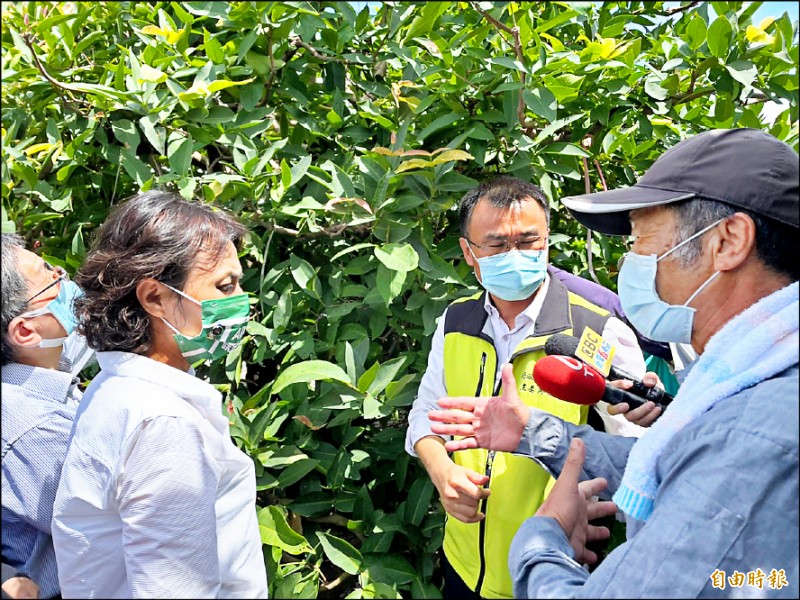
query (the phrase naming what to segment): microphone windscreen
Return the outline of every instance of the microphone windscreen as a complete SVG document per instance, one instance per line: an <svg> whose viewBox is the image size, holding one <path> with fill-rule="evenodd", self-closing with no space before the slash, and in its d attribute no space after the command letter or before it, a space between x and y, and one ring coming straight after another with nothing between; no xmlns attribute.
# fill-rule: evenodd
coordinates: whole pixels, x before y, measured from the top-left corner
<svg viewBox="0 0 800 600"><path fill-rule="evenodd" d="M535 382L540 389L557 398L574 404L589 405L597 403L604 395L606 384L605 379L595 369L572 357L553 355L544 357L536 362L533 369L533 377Z"/></svg>
<svg viewBox="0 0 800 600"><path fill-rule="evenodd" d="M576 337L560 333L556 333L549 337L544 346L545 353L549 356L553 355L574 356L577 350L579 343L579 339Z"/></svg>

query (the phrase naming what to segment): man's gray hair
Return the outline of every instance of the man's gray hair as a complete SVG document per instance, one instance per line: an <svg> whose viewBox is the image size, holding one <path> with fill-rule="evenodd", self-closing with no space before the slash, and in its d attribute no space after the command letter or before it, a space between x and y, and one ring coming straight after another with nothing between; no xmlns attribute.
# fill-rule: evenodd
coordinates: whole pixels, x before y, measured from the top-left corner
<svg viewBox="0 0 800 600"><path fill-rule="evenodd" d="M673 242L674 246L689 238L697 232L718 220L729 217L737 211L734 207L720 202L702 199L704 200L692 200L667 206L675 211L677 224L676 232L676 238ZM672 253L682 266L687 267L695 264L700 255L704 236L700 235Z"/></svg>
<svg viewBox="0 0 800 600"><path fill-rule="evenodd" d="M2 273L0 283L2 287L2 336L0 342L0 365L5 365L15 360L13 346L9 343L8 328L11 320L18 316L24 311L29 291L27 282L19 270L17 256L17 248L24 248L25 244L21 237L15 234L2 233L2 251L0 267Z"/></svg>
<svg viewBox="0 0 800 600"><path fill-rule="evenodd" d="M677 224L673 244L674 246L717 221L731 216L735 213L742 213L752 218L755 228L755 252L758 259L775 274L786 277L791 281L798 281L798 263L796 259L798 252L798 237L796 228L757 214L753 211L740 208L718 201L699 198L664 206L675 212ZM675 251L674 255L683 267L690 267L695 264L701 253L704 235L700 235Z"/></svg>

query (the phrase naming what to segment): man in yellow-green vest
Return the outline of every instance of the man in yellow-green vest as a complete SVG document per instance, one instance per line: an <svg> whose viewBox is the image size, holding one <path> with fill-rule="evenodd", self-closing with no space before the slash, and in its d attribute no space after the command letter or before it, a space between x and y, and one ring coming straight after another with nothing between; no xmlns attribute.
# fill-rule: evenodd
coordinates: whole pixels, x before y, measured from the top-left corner
<svg viewBox="0 0 800 600"><path fill-rule="evenodd" d="M507 453L470 450L448 455L442 437L432 433L426 413L437 408L436 401L443 396L491 396L499 393L501 367L508 362L512 364L520 398L529 405L539 407L573 423L583 424L590 420L590 407L566 403L540 391L532 379L533 364L544 355L544 343L555 332L580 337L587 326L617 347L612 364L639 378L645 374L645 363L634 332L605 309L568 290L559 278L548 276L549 204L538 187L506 175L482 184L465 195L460 202L461 248L465 259L486 291L451 303L439 321L433 340L426 370L409 417L405 450L421 460L437 489L447 514L443 547L446 598L513 598L513 589L507 564L510 541L523 521L534 514L555 481L535 461ZM609 415L603 402L596 406L599 426L614 434L638 436L645 430L619 415ZM627 417L634 421L638 415L632 410Z"/></svg>

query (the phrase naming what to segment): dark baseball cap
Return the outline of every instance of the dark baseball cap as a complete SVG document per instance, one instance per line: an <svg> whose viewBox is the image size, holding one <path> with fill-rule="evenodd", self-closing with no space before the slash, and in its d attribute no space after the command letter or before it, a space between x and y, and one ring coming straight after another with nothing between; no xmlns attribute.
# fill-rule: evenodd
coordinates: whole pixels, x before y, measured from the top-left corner
<svg viewBox="0 0 800 600"><path fill-rule="evenodd" d="M631 210L696 198L716 200L800 229L800 174L797 154L789 145L758 129L741 128L711 130L681 141L659 157L635 185L626 188L563 198L562 202L577 220L590 229L612 235L631 235L629 216Z"/></svg>

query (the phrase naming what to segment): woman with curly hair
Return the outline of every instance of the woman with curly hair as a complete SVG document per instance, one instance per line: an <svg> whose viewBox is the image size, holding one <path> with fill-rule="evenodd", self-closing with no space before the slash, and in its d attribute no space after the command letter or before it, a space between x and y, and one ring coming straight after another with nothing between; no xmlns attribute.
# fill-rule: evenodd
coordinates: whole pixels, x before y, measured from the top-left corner
<svg viewBox="0 0 800 600"><path fill-rule="evenodd" d="M190 202L171 192L151 191L134 197L116 208L101 228L76 280L86 294L76 305L81 331L97 354L101 370L88 387L78 410L57 493L52 527L62 593L64 598L258 598L267 596L266 574L255 507L256 486L253 462L231 440L228 421L222 413L220 393L210 384L195 377L191 364L225 355L239 344L250 313L248 298L239 285L242 270L235 246L245 229L230 216L201 203Z"/></svg>

